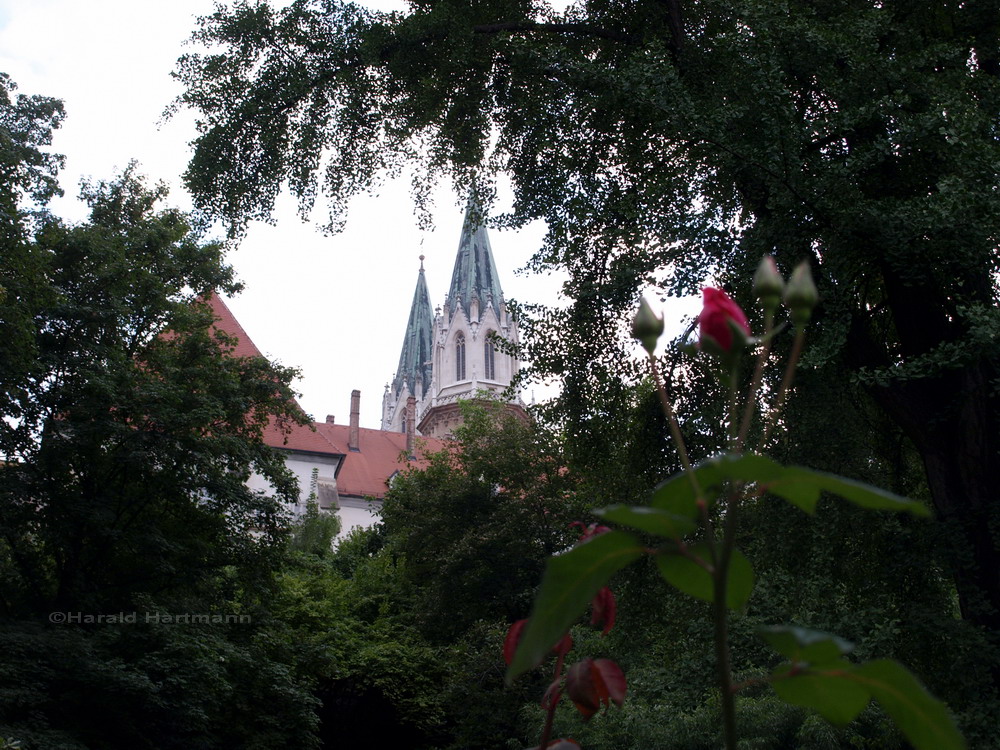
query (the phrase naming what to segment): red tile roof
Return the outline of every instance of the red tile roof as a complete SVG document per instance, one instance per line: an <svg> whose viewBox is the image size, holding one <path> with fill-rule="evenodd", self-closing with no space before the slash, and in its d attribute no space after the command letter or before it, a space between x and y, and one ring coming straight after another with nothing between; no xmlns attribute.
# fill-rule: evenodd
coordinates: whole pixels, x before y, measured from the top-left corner
<svg viewBox="0 0 1000 750"><path fill-rule="evenodd" d="M428 465L427 454L443 450L448 443L434 438L416 437L415 461L406 461L403 455L406 448L406 437L403 433L361 428L359 432L359 451L345 451L346 455L337 478L338 494L342 496L383 498L388 488L388 481L395 473L409 467L423 468ZM345 424L316 423L317 429L328 436L333 444L348 447L350 427Z"/></svg>
<svg viewBox="0 0 1000 750"><path fill-rule="evenodd" d="M232 354L238 357L260 357L264 356L256 346L217 293L211 292L206 301L216 318L216 328L238 340Z"/></svg>
<svg viewBox="0 0 1000 750"><path fill-rule="evenodd" d="M271 447L316 453L337 455L347 453L346 443L341 447L332 443L327 435L320 431L311 429L311 425L289 424L290 430L283 430L272 420L264 431L264 442ZM313 426L320 426L316 422Z"/></svg>
<svg viewBox="0 0 1000 750"><path fill-rule="evenodd" d="M343 453L322 436L311 430L309 426L291 423L285 428L280 427L273 418L265 430L264 442L273 447L322 453ZM204 301L208 304L216 319L214 327L237 340L231 355L241 357L260 357L264 356L217 293L213 291Z"/></svg>
<svg viewBox="0 0 1000 750"><path fill-rule="evenodd" d="M349 425L318 422L308 425L291 424L287 433L272 420L265 431L264 442L271 447L289 450L344 456L337 477L338 494L342 496L383 498L388 488L388 482L392 475L407 467L422 467L427 465L426 454L443 450L447 443L438 439L417 437L416 461L406 461L401 457L406 447L406 434L363 428L359 429L359 451L349 451ZM238 340L233 355L253 357L263 356L220 297L213 292L206 301L217 318L215 327Z"/></svg>

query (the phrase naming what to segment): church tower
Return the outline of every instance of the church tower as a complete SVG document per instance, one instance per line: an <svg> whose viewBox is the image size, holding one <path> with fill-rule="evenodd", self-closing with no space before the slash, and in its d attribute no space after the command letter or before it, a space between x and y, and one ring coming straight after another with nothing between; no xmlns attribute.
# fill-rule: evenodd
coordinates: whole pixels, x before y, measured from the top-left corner
<svg viewBox="0 0 1000 750"><path fill-rule="evenodd" d="M398 366L391 385L387 385L383 398L383 413L381 429L385 431L407 432L407 409L410 397L414 397L414 405L422 405L430 394L432 379L431 373L434 317L427 288L423 264L424 256L420 255L421 263Z"/></svg>
<svg viewBox="0 0 1000 750"><path fill-rule="evenodd" d="M474 399L486 392L499 399L518 371L519 363L515 358L500 351L499 339L518 343L517 325L507 310L489 240L480 210L471 200L466 212L448 296L432 317L422 263L398 368L391 386L387 386L383 402L382 430L406 431L408 409L415 412L412 416L419 435L447 438L461 422L458 400ZM523 403L515 396L505 407L522 418L528 419Z"/></svg>

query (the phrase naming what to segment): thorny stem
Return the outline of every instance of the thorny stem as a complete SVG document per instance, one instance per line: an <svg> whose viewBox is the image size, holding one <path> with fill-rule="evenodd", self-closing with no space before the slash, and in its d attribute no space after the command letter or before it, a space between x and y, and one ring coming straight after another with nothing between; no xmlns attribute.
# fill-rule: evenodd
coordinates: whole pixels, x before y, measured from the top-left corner
<svg viewBox="0 0 1000 750"><path fill-rule="evenodd" d="M743 483L738 483L732 489L727 499L724 534L714 580L714 594L713 611L715 619L715 637L718 677L721 691L724 739L727 750L736 750L737 744L735 709L735 693L739 688L733 683L728 635L728 613L726 603L728 571L735 543L739 500L743 490ZM776 399L768 417L762 441L763 446L776 424L793 378L802 349L804 338L804 327L798 327L793 347ZM758 358L739 431L732 443L731 448L738 453L744 445L752 418L764 367L770 352L770 337L765 340ZM770 334L772 323L771 315L767 313L765 322L766 334ZM735 397L729 406L736 412Z"/></svg>
<svg viewBox="0 0 1000 750"><path fill-rule="evenodd" d="M726 750L736 750L737 744L735 709L735 691L733 686L730 651L728 636L728 618L727 601L728 573L735 542L738 504L743 487L739 484L733 488L727 499L725 524L722 544L714 579L714 591L713 612L715 620L715 640L718 677L721 693L724 737Z"/></svg>
<svg viewBox="0 0 1000 750"><path fill-rule="evenodd" d="M682 467L689 477L697 498L703 497L700 485L691 465L684 440L675 414L668 397L655 357L650 352L649 359L651 370L664 413L667 419L671 435L677 447Z"/></svg>
<svg viewBox="0 0 1000 750"><path fill-rule="evenodd" d="M805 326L797 326L793 346L779 390L769 414L767 424L761 442L761 448L765 447L782 411L802 351L805 333Z"/></svg>
<svg viewBox="0 0 1000 750"><path fill-rule="evenodd" d="M730 648L728 634L728 616L727 603L728 573L735 542L739 499L743 489L742 483L732 488L727 500L723 539L714 574L714 596L713 607L717 669L722 705L724 742L727 750L737 750L737 739L735 705L735 688L733 683ZM730 384L730 450L739 453L745 443L754 412L758 390L761 382L764 368L770 353L770 335L774 316L767 310L765 316L765 340L758 356L742 418L737 431L736 416L738 411L737 394L737 369L733 367Z"/></svg>
<svg viewBox="0 0 1000 750"><path fill-rule="evenodd" d="M719 683L721 691L724 739L726 750L737 750L737 739L735 713L735 700L732 682L730 654L728 639L728 615L725 601L727 585L726 576L728 568L728 559L724 564L720 564L716 571L714 605L716 659ZM726 550L724 546L722 557L727 558Z"/></svg>
<svg viewBox="0 0 1000 750"><path fill-rule="evenodd" d="M650 352L648 356L651 370L664 413L666 417L672 437L677 448L682 466L690 481L695 494L696 500L706 532L706 539L713 565L717 563L714 535L707 505L698 478L691 465L684 440L676 416L669 399L666 390L656 359Z"/></svg>
<svg viewBox="0 0 1000 750"><path fill-rule="evenodd" d="M547 747L551 736L556 708L558 700L550 700L547 710L546 718L538 749L543 750ZM566 651L559 649L554 674L554 681L558 681L561 677Z"/></svg>
<svg viewBox="0 0 1000 750"><path fill-rule="evenodd" d="M713 609L717 672L721 692L724 742L727 750L737 750L735 693L741 686L734 686L729 642L727 601L728 573L735 542L739 499L743 489L742 484L735 486L727 499L724 530L721 548L717 551L708 508L696 475L691 465L679 426L665 389L655 358L649 354L650 366L665 415L683 467L689 477L697 499L712 559L713 591ZM730 448L737 452L741 451L748 435L765 366L770 354L770 335L773 323L772 314L765 313L765 340L758 357L741 421L737 430L736 375L734 370L730 386ZM804 330L801 326L797 331L791 355L779 390L765 428L762 444L765 444L776 424L792 380L803 346Z"/></svg>

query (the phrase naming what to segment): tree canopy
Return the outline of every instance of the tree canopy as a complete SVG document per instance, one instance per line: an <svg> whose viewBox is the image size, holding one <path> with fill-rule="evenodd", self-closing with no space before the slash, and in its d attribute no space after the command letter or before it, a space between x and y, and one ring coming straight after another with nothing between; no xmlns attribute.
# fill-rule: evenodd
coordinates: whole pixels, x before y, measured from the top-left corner
<svg viewBox="0 0 1000 750"><path fill-rule="evenodd" d="M40 97L0 98L0 161L6 170L0 190L6 231L0 240L0 636L0 738L23 741L25 747L264 747L287 742L303 747L315 746L314 701L291 653L268 620L275 571L285 558L288 521L283 503L298 497L294 479L261 437L265 424L302 419L289 385L295 371L232 354L236 343L216 330L206 294L238 289L218 243L204 242L181 211L160 207L166 190L146 186L133 167L113 180L85 185L81 195L90 207L90 220L73 226L43 211L26 213L28 200L42 201L55 190L57 158L43 149L62 112L61 103ZM267 478L275 490L267 496L246 487L252 471Z"/></svg>
<svg viewBox="0 0 1000 750"><path fill-rule="evenodd" d="M579 2L560 12L547 3L510 0L414 2L407 13L384 14L329 0L299 0L279 10L264 3L234 3L203 19L195 37L212 49L180 59L176 75L187 88L177 104L198 111L200 132L186 178L200 207L239 230L252 218L267 217L283 184L298 196L306 212L323 196L335 228L351 196L411 163L419 165L418 200L435 178L448 174L462 189L504 173L514 184L514 208L496 223L515 226L542 217L550 232L530 265L536 270L565 269L571 305L565 310L532 309L524 348L538 375L565 378L564 413L580 428L615 391L625 350L620 322L647 283L671 294L692 292L709 273L743 296L759 256L772 252L783 271L808 258L824 299L807 364L839 367L861 383L919 450L939 516L952 526L958 543L952 563L965 616L1000 633L999 479L988 469L1000 452L1000 397L997 392L997 253L1000 84L1000 26L993 2L752 0Z"/></svg>

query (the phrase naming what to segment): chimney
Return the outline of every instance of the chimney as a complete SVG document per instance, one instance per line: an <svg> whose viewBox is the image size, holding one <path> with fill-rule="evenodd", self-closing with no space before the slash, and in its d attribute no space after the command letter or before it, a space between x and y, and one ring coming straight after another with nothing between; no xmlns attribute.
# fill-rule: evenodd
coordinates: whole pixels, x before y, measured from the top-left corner
<svg viewBox="0 0 1000 750"><path fill-rule="evenodd" d="M350 451L357 452L360 450L359 445L359 426L360 404L360 390L354 389L351 395L350 428L349 435L349 442L348 446Z"/></svg>
<svg viewBox="0 0 1000 750"><path fill-rule="evenodd" d="M409 459L415 459L414 448L416 400L414 396L409 396L407 400L406 419L407 419L406 428L406 452Z"/></svg>
<svg viewBox="0 0 1000 750"><path fill-rule="evenodd" d="M335 416L333 415L329 415L328 413L325 420L327 424L335 424Z"/></svg>

